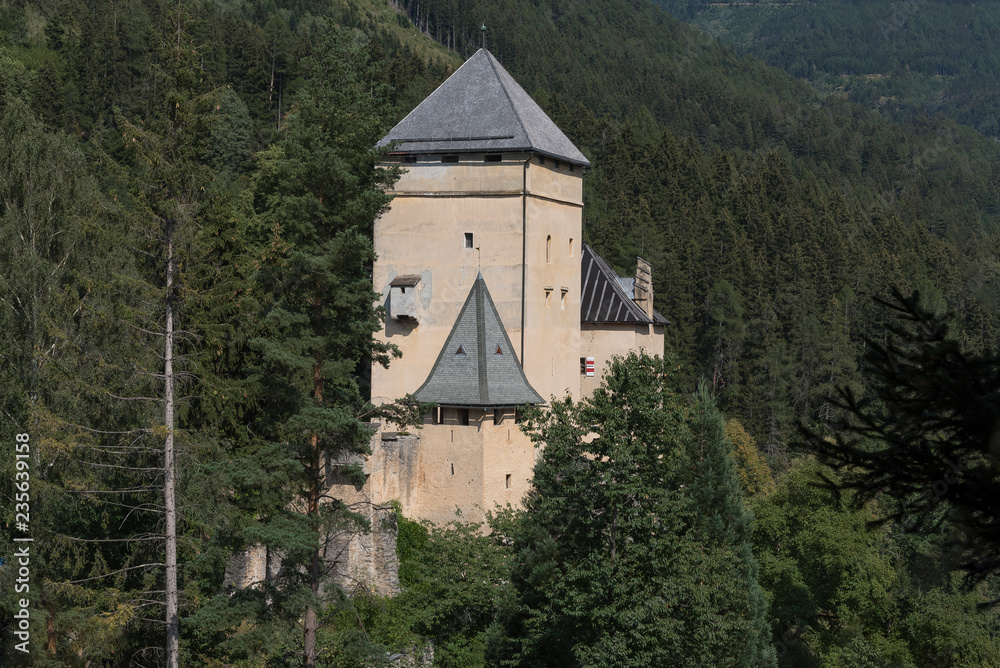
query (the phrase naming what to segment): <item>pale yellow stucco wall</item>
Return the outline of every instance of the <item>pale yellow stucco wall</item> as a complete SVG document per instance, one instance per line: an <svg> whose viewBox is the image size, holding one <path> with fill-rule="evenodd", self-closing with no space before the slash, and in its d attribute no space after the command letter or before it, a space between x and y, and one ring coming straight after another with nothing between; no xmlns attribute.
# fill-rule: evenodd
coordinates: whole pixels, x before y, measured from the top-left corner
<svg viewBox="0 0 1000 668"><path fill-rule="evenodd" d="M625 356L630 352L645 352L651 355L664 355L664 330L662 325L596 324L583 323L581 327L579 357L595 357L595 375L591 377L582 376L581 381L581 391L584 396L590 396L600 384L610 359L615 356Z"/></svg>
<svg viewBox="0 0 1000 668"><path fill-rule="evenodd" d="M535 458L534 444L519 430L513 409L501 409L499 425L493 410L469 409L469 425L458 424L457 409L445 408L443 424L436 424L429 416L420 429L413 429L407 434L387 434L388 441L377 435L373 440L372 453L366 463L367 480L363 489L357 492L342 485L337 497L349 502L363 497L379 505L398 499L406 516L443 525L460 518L455 511L460 508L462 521L484 522L486 511L494 511L496 504L518 506L529 489Z"/></svg>
<svg viewBox="0 0 1000 668"><path fill-rule="evenodd" d="M403 354L386 369L373 365L372 396L374 401L390 401L417 390L428 375L480 270L531 385L546 399L580 394L580 251L582 243L582 170L525 155L504 155L504 162L483 162L483 156L461 156L459 163L441 163L439 158L419 158L417 163L403 165L406 171L394 188L394 199L388 212L375 222L375 261L372 283L384 306L393 277L418 274L416 313L418 324L389 319L377 338L397 345ZM442 523L455 519L455 507L461 508L465 518L479 522L496 503L518 505L528 488L535 460L535 447L513 422L513 413L494 426L492 414L470 409L470 425L425 423L412 461L396 460L369 478L375 497L400 500L407 516ZM473 249L465 248L465 233L473 233Z"/></svg>

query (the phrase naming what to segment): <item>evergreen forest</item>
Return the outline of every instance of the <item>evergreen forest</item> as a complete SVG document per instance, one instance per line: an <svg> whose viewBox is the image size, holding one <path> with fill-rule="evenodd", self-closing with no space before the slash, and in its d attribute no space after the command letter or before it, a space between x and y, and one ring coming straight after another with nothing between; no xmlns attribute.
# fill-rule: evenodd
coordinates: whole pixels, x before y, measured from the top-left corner
<svg viewBox="0 0 1000 668"><path fill-rule="evenodd" d="M1000 164L994 5L937 1L732 4L630 0L0 0L0 664L34 666L401 666L432 656L434 666L1000 667L1000 514L996 460L1000 427ZM493 508L487 524L419 525L393 507L401 593L389 598L334 583L322 567L320 540L369 532L366 518L344 503L321 503L325 460L344 461L367 453L372 420L415 426L426 408L407 400L374 408L366 384L372 362L391 366L399 351L371 340L383 322L371 284L373 222L387 207L398 170L385 168L378 140L483 43L593 163L584 176L584 238L623 276L640 256L652 264L657 308L669 321L663 355L617 358L594 397L527 412L522 427L543 450L523 509ZM237 590L225 578L232 555L259 544L282 554L283 569L256 588ZM30 549L30 588L19 589L19 564ZM339 474L361 485L364 468L344 464Z"/></svg>
<svg viewBox="0 0 1000 668"><path fill-rule="evenodd" d="M836 0L832 2L734 3L681 2L674 0L659 0L658 4L677 17L689 22L740 52L750 54L815 85L822 93L843 97L907 122L941 113L992 138L1000 136L997 115L1000 100L995 85L1000 61L993 45L1000 23L1000 12L995 6L937 0L914 0L906 2Z"/></svg>

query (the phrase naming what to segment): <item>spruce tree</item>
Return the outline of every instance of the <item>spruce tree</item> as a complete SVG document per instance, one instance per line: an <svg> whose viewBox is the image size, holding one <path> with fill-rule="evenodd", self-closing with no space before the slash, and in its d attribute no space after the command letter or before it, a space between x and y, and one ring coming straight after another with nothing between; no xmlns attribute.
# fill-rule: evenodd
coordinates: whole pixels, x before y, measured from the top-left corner
<svg viewBox="0 0 1000 668"><path fill-rule="evenodd" d="M694 477L691 495L698 517L700 540L714 560L712 565L720 611L710 618L716 630L725 638L718 649L723 652L735 640L732 665L746 668L776 665L777 657L770 643L770 628L764 590L758 585L758 563L752 552L752 515L745 505L743 489L733 456L733 445L726 436L723 417L716 407L715 400L704 382L699 387L692 413L692 425L696 450L692 452Z"/></svg>

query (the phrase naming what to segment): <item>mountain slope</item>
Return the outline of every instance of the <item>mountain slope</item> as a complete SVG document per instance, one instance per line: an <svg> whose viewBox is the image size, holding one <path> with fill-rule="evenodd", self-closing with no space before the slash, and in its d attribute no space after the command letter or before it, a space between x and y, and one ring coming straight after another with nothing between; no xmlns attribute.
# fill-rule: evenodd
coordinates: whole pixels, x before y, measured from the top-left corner
<svg viewBox="0 0 1000 668"><path fill-rule="evenodd" d="M995 47L1000 31L1000 8L994 3L959 3L931 0L909 2L833 0L829 2L745 3L711 3L703 1L657 0L662 7L743 53L752 55L817 85L820 90L846 96L857 103L905 119L942 113L991 137L1000 138L1000 53Z"/></svg>

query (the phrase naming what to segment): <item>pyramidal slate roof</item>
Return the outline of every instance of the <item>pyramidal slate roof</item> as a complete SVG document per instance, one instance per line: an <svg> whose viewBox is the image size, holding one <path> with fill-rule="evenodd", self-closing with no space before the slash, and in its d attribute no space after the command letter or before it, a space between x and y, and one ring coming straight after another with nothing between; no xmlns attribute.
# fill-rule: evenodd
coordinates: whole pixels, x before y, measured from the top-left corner
<svg viewBox="0 0 1000 668"><path fill-rule="evenodd" d="M418 401L461 406L512 406L544 403L543 398L529 385L481 273L477 278L426 380L414 394Z"/></svg>
<svg viewBox="0 0 1000 668"><path fill-rule="evenodd" d="M518 84L489 51L480 49L429 96L399 123L379 143L380 147L392 142L399 142L392 153L450 153L531 151L579 165L589 166L589 161Z"/></svg>
<svg viewBox="0 0 1000 668"><path fill-rule="evenodd" d="M623 280L617 274L588 244L584 244L581 260L581 323L609 323L668 324L667 320L654 310L652 319L635 303L622 284Z"/></svg>

